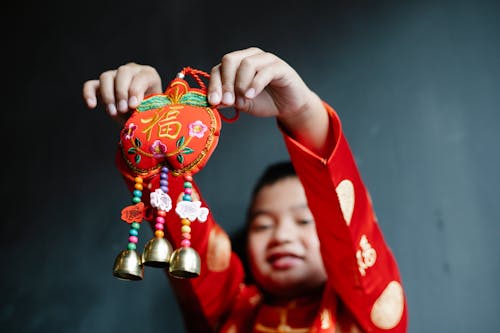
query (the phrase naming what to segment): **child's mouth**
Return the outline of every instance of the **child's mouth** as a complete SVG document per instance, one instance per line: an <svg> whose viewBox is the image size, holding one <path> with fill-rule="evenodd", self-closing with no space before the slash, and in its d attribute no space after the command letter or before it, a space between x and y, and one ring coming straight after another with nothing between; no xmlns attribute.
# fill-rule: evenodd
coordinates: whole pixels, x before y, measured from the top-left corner
<svg viewBox="0 0 500 333"><path fill-rule="evenodd" d="M281 270L288 269L293 267L299 264L302 260L300 257L290 253L278 253L270 255L267 259L267 260L271 265L274 269Z"/></svg>

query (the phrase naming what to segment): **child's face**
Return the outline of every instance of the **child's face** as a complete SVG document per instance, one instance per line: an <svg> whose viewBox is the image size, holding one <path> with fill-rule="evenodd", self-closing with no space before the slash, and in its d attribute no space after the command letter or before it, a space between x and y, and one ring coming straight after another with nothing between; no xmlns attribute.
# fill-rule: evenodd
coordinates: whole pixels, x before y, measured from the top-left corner
<svg viewBox="0 0 500 333"><path fill-rule="evenodd" d="M326 280L326 275L319 248L319 242L313 218L308 206L303 187L297 177L287 177L271 185L264 186L258 193L251 209L250 222L248 236L248 252L250 267L258 285L267 292L275 296L286 297L300 296L322 286Z"/></svg>

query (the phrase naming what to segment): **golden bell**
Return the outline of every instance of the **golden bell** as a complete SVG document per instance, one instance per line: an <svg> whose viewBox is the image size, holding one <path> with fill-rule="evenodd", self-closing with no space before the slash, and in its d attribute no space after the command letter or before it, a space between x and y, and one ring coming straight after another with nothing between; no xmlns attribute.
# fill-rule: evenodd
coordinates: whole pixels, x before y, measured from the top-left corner
<svg viewBox="0 0 500 333"><path fill-rule="evenodd" d="M172 247L168 241L164 238L153 237L145 246L144 251L142 255L142 264L149 266L163 268L168 266L172 252Z"/></svg>
<svg viewBox="0 0 500 333"><path fill-rule="evenodd" d="M200 272L201 263L199 255L193 248L189 247L182 247L175 250L172 255L170 259L170 263L169 272L173 277L180 278L193 278L199 276Z"/></svg>
<svg viewBox="0 0 500 333"><path fill-rule="evenodd" d="M114 264L113 273L114 276L120 279L127 280L135 281L143 279L143 267L142 262L140 257L135 250L123 250L117 257Z"/></svg>

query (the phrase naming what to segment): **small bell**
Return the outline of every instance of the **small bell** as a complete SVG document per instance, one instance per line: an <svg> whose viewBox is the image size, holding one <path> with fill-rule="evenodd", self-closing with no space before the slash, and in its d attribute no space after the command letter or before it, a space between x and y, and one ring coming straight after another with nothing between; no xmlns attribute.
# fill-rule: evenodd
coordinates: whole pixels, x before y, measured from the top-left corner
<svg viewBox="0 0 500 333"><path fill-rule="evenodd" d="M162 268L167 267L169 264L170 258L172 254L172 248L169 242L165 238L153 237L145 246L144 251L142 255L142 263L147 266Z"/></svg>
<svg viewBox="0 0 500 333"><path fill-rule="evenodd" d="M123 250L117 257L114 264L113 273L114 276L121 279L135 281L143 279L143 268L140 256L139 256L135 250Z"/></svg>
<svg viewBox="0 0 500 333"><path fill-rule="evenodd" d="M177 278L191 278L198 277L200 273L201 261L199 255L193 248L189 247L180 247L174 251L170 259L169 273L173 276Z"/></svg>

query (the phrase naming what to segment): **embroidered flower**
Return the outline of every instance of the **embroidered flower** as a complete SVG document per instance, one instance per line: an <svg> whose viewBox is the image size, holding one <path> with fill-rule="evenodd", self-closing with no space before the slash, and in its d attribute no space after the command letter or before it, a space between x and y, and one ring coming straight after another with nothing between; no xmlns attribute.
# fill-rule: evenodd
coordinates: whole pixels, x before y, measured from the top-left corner
<svg viewBox="0 0 500 333"><path fill-rule="evenodd" d="M189 201L182 201L177 204L175 211L182 218L186 218L194 222L197 218L201 222L205 222L207 219L209 211L206 207L201 207L201 201L195 201L191 202Z"/></svg>
<svg viewBox="0 0 500 333"><path fill-rule="evenodd" d="M172 206L172 201L169 195L164 192L160 189L156 189L155 191L150 194L150 202L151 206L160 210L166 211L167 212L171 210Z"/></svg>
<svg viewBox="0 0 500 333"><path fill-rule="evenodd" d="M198 120L188 125L189 131L189 136L193 137L202 138L207 130L208 130L208 128L202 121Z"/></svg>
<svg viewBox="0 0 500 333"><path fill-rule="evenodd" d="M127 133L125 135L125 139L130 140L133 136L134 133L137 128L137 127L134 123L130 123L128 127Z"/></svg>
<svg viewBox="0 0 500 333"><path fill-rule="evenodd" d="M153 154L153 157L158 158L163 158L165 155L167 151L167 146L164 144L159 140L155 140L151 146L150 149Z"/></svg>

